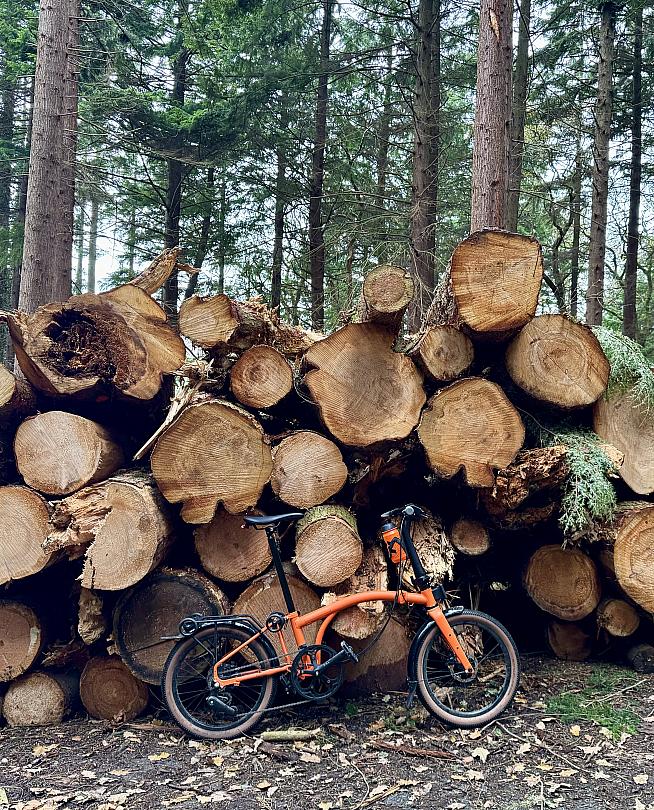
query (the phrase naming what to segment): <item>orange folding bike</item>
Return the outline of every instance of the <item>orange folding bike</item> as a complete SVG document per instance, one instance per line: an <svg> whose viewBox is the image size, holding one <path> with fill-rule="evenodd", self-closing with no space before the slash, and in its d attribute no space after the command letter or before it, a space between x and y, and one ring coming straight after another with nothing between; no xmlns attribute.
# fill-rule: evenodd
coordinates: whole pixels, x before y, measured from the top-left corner
<svg viewBox="0 0 654 810"><path fill-rule="evenodd" d="M271 709L279 680L303 702L324 700L335 694L343 680L343 665L359 657L345 641L338 652L323 642L329 624L339 612L357 604L379 600L397 605L414 605L425 614L425 621L414 637L407 662L409 706L416 692L427 709L439 718L462 728L485 724L496 717L511 703L518 686L520 669L517 647L506 629L491 616L461 607L447 608L445 589L433 586L411 538L411 524L425 515L413 504L382 514L384 522L381 531L392 561L400 567L396 591L369 591L343 596L325 606L301 616L296 609L279 553L277 531L280 524L298 520L303 513L245 517L245 523L265 530L288 612L271 611L263 626L250 615L208 616L194 615L183 619L162 675L162 690L171 715L185 732L205 739L230 739L250 730ZM415 592L402 588L402 568L408 561L413 567ZM315 643L307 645L303 629L320 621ZM289 650L284 634L289 625L298 649L294 656ZM269 639L274 633L278 637L278 652ZM391 520L400 517L399 529ZM372 642L382 634L385 624Z"/></svg>

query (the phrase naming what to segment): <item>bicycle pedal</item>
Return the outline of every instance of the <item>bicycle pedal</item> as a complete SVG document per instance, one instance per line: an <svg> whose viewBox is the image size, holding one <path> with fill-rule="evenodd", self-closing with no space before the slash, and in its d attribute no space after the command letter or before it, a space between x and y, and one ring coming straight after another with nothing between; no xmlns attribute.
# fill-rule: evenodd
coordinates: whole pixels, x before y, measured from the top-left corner
<svg viewBox="0 0 654 810"><path fill-rule="evenodd" d="M341 651L347 655L347 659L355 663L359 661L359 656L355 652L351 646L344 641L341 641Z"/></svg>

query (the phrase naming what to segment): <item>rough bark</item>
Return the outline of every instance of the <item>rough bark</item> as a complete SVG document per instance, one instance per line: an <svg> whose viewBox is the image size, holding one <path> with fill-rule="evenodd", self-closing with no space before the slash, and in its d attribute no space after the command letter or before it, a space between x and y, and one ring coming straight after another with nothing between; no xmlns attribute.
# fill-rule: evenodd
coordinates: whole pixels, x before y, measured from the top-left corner
<svg viewBox="0 0 654 810"><path fill-rule="evenodd" d="M10 681L26 672L34 663L41 651L43 643L43 633L40 620L33 610L26 605L19 602L8 600L0 600L0 638L3 642L0 646L0 683Z"/></svg>
<svg viewBox="0 0 654 810"><path fill-rule="evenodd" d="M594 611L599 602L601 590L596 568L592 560L578 549L564 549L557 545L546 545L539 548L530 558L525 575L525 587L533 601L543 610L561 619L568 621L576 621L584 618Z"/></svg>
<svg viewBox="0 0 654 810"><path fill-rule="evenodd" d="M277 404L290 393L293 387L293 373L289 363L280 352L271 346L259 345L245 350L231 369L230 382L232 392L238 401L247 406L258 410L269 408Z"/></svg>
<svg viewBox="0 0 654 810"><path fill-rule="evenodd" d="M572 318L577 318L578 313L579 275L579 263L581 227L582 193L583 154L579 138L576 146L575 169L573 177L572 198L571 204L573 209L572 214L572 223L573 233L570 257L570 314Z"/></svg>
<svg viewBox="0 0 654 810"><path fill-rule="evenodd" d="M91 208L89 228L88 258L87 267L87 283L86 287L88 293L96 293L96 281L97 245L99 218L99 201L98 201L97 193L92 195L91 200Z"/></svg>
<svg viewBox="0 0 654 810"><path fill-rule="evenodd" d="M276 149L275 209L274 218L274 240L271 273L271 307L274 311L281 306L283 251L286 196L286 180L285 176L288 161L284 139L289 117L287 107L287 95L283 90L279 99L279 130L280 134Z"/></svg>
<svg viewBox="0 0 654 810"><path fill-rule="evenodd" d="M99 640L105 635L108 627L103 601L99 594L87 588L81 587L78 602L78 612L77 631L80 638L86 645L90 645Z"/></svg>
<svg viewBox="0 0 654 810"><path fill-rule="evenodd" d="M396 331L400 328L405 311L413 299L415 285L410 273L400 267L385 264L377 266L367 273L363 284L359 320L376 322Z"/></svg>
<svg viewBox="0 0 654 810"><path fill-rule="evenodd" d="M244 524L242 515L232 515L220 508L210 523L201 526L194 530L195 547L204 570L213 577L228 582L245 582L263 573L272 563L271 553L265 532Z"/></svg>
<svg viewBox="0 0 654 810"><path fill-rule="evenodd" d="M428 378L440 382L449 382L460 376L468 370L474 360L474 350L473 343L467 335L453 325L446 324L439 326L429 325L420 337L416 345L408 351L409 355L425 373Z"/></svg>
<svg viewBox="0 0 654 810"><path fill-rule="evenodd" d="M413 523L413 541L426 570L436 584L442 584L452 577L456 551L445 531L440 518L423 507L425 518ZM413 572L408 565L403 571L403 582L406 587L414 587L413 580Z"/></svg>
<svg viewBox="0 0 654 810"><path fill-rule="evenodd" d="M295 562L300 572L310 583L323 588L333 587L352 576L361 564L363 552L362 542L359 535L354 515L344 507L327 505L313 507L307 511L296 527Z"/></svg>
<svg viewBox="0 0 654 810"><path fill-rule="evenodd" d="M520 0L519 9L518 40L513 79L513 95L511 117L511 138L509 160L509 180L506 227L510 231L517 231L518 226L519 204L521 186L525 131L529 73L529 51L531 8L531 0Z"/></svg>
<svg viewBox="0 0 654 810"><path fill-rule="evenodd" d="M4 698L3 714L9 726L41 726L59 724L74 710L79 697L79 676L75 673L60 673L37 671L22 676L11 683Z"/></svg>
<svg viewBox="0 0 654 810"><path fill-rule="evenodd" d="M451 542L458 551L469 556L477 556L485 553L490 547L490 537L487 529L481 522L475 519L463 517L456 520L452 526L449 534Z"/></svg>
<svg viewBox="0 0 654 810"><path fill-rule="evenodd" d="M149 699L149 692L146 684L136 678L118 656L98 656L89 660L80 675L80 699L88 714L93 718L123 723L133 720L146 710Z"/></svg>
<svg viewBox="0 0 654 810"><path fill-rule="evenodd" d="M27 577L40 571L53 561L52 551L44 551L42 545L48 534L49 509L46 501L39 495L26 487L20 486L0 486L0 585Z"/></svg>
<svg viewBox="0 0 654 810"><path fill-rule="evenodd" d="M592 651L592 637L579 625L570 621L561 622L553 620L548 623L547 634L548 642L555 655L562 660L579 661L587 660L590 656Z"/></svg>
<svg viewBox="0 0 654 810"><path fill-rule="evenodd" d="M273 467L271 479L271 485L274 492L282 501L297 508L304 509L321 504L340 491L347 479L348 471L338 447L330 440L317 433L309 431L298 431L284 438L273 450Z"/></svg>
<svg viewBox="0 0 654 810"><path fill-rule="evenodd" d="M624 600L616 598L604 599L598 606L597 611L597 622L599 627L607 632L610 636L617 637L626 637L631 635L637 630L640 623L640 618L635 608L630 604Z"/></svg>
<svg viewBox="0 0 654 810"><path fill-rule="evenodd" d="M388 586L388 569L385 556L381 546L377 544L365 550L361 564L354 574L335 588L334 592L323 595L322 605L328 604L339 596L352 594L372 590L386 590ZM359 640L371 637L385 619L384 603L378 602L368 602L353 606L338 613L331 623L331 628L342 638Z"/></svg>

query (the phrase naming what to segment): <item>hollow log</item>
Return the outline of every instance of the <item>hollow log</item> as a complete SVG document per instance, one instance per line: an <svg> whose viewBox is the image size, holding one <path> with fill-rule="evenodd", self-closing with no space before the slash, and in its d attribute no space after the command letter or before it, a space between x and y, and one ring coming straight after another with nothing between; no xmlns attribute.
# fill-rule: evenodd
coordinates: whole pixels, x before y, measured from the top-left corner
<svg viewBox="0 0 654 810"><path fill-rule="evenodd" d="M269 567L272 561L271 553L265 532L243 524L243 515L232 515L219 508L211 522L195 529L194 533L196 550L205 571L215 578L229 582L245 582L259 575Z"/></svg>
<svg viewBox="0 0 654 810"><path fill-rule="evenodd" d="M8 600L0 600L0 683L10 681L26 672L33 664L41 651L43 643L43 634L40 620L33 610L26 605L19 602Z"/></svg>
<svg viewBox="0 0 654 810"><path fill-rule="evenodd" d="M411 274L406 270L400 267L382 264L374 268L366 274L362 288L361 299L358 316L358 321L370 321L378 323L397 331L401 324L403 316L414 295L414 283Z"/></svg>
<svg viewBox="0 0 654 810"><path fill-rule="evenodd" d="M14 446L18 470L30 487L46 494L55 495L67 495L88 485L107 478L119 469L124 460L123 451L105 428L88 419L61 411L51 411L28 418L20 426L16 434Z"/></svg>
<svg viewBox="0 0 654 810"><path fill-rule="evenodd" d="M279 498L286 503L297 508L304 509L321 504L340 491L347 479L348 471L338 447L326 437L311 431L298 431L284 438L273 450L273 466L271 480L272 489Z"/></svg>
<svg viewBox="0 0 654 810"><path fill-rule="evenodd" d="M613 524L607 530L609 541L613 540L613 562L618 583L624 592L635 602L647 612L654 613L654 503L643 502L624 502L619 505Z"/></svg>
<svg viewBox="0 0 654 810"><path fill-rule="evenodd" d="M75 708L79 695L79 676L74 673L60 673L36 671L22 676L11 683L5 696L3 708L3 714L9 726L43 726L61 723Z"/></svg>
<svg viewBox="0 0 654 810"><path fill-rule="evenodd" d="M196 613L203 615L220 615L229 612L229 603L220 589L207 577L192 569L175 569L163 568L155 572L122 595L115 607L113 617L113 635L117 652L130 671L140 680L153 684L159 684L164 664L174 642L162 641L162 637L178 635L181 619Z"/></svg>
<svg viewBox="0 0 654 810"><path fill-rule="evenodd" d="M136 678L118 656L98 656L89 660L81 673L80 682L80 696L82 704L91 717L116 722L129 722L143 713L147 707L149 699L149 692L146 684Z"/></svg>
<svg viewBox="0 0 654 810"><path fill-rule="evenodd" d="M505 468L513 461L524 442L525 430L520 416L498 385L485 379L472 377L454 383L432 397L424 410L418 428L418 436L425 450L430 467L439 477L450 478L463 469L467 484L474 487L489 487L495 483L494 470Z"/></svg>
<svg viewBox="0 0 654 810"><path fill-rule="evenodd" d="M348 595L370 590L386 590L388 586L388 567L382 548L377 544L365 550L361 564L354 574L335 588L334 592L323 595L322 604L329 604L342 595ZM369 638L380 626L385 619L384 603L378 602L367 602L345 609L336 615L331 624L331 628L342 638L359 640Z"/></svg>
<svg viewBox="0 0 654 810"><path fill-rule="evenodd" d="M646 643L642 643L634 646L629 649L627 653L627 659L636 671L649 674L654 673L654 646Z"/></svg>
<svg viewBox="0 0 654 810"><path fill-rule="evenodd" d="M452 526L450 532L450 540L457 551L469 556L477 556L485 553L490 547L490 537L487 529L480 521L470 518L463 517L456 520Z"/></svg>
<svg viewBox="0 0 654 810"><path fill-rule="evenodd" d="M587 406L597 401L606 390L610 370L609 363L596 337L588 327L559 314L547 314L538 316L525 326L509 345L506 354L506 367L513 381L528 394L542 401L565 409Z"/></svg>
<svg viewBox="0 0 654 810"><path fill-rule="evenodd" d="M616 598L609 598L601 601L596 612L598 626L610 635L614 637L626 637L632 635L637 629L640 623L640 618L635 608L630 604L624 600Z"/></svg>
<svg viewBox="0 0 654 810"><path fill-rule="evenodd" d="M320 412L321 417L328 430L343 444L362 447L380 442L405 438L417 424L425 398L421 374L409 358L392 350L394 339L393 332L372 322L347 325L310 347L304 355L305 366L310 369L304 377L304 381Z"/></svg>
<svg viewBox="0 0 654 810"><path fill-rule="evenodd" d="M471 367L474 357L474 350L473 343L467 335L453 325L429 325L419 339L416 345L407 352L428 377L438 382L450 382L463 374Z"/></svg>
<svg viewBox="0 0 654 810"><path fill-rule="evenodd" d="M160 436L152 453L151 464L154 477L165 498L172 503L183 502L181 516L186 522L196 524L210 522L218 504L222 502L226 510L233 514L242 512L256 504L272 472L272 459L270 449L261 426L254 417L238 407L221 400L202 399L185 409L177 419Z"/></svg>
<svg viewBox="0 0 654 810"><path fill-rule="evenodd" d="M42 545L48 534L49 508L47 502L35 492L23 486L0 486L0 585L35 574L43 569L54 560L52 551L44 551Z"/></svg>
<svg viewBox="0 0 654 810"><path fill-rule="evenodd" d="M577 621L589 615L599 604L601 589L595 565L589 557L578 549L565 549L557 545L546 545L539 548L530 558L525 575L525 586L528 593L535 603L543 610L561 619L568 621Z"/></svg>
<svg viewBox="0 0 654 810"><path fill-rule="evenodd" d="M0 364L0 423L4 423L9 420L25 418L36 410L36 398L33 390L27 381L15 376L4 366Z"/></svg>
<svg viewBox="0 0 654 810"><path fill-rule="evenodd" d="M291 367L282 354L271 346L257 345L245 350L231 369L230 382L232 393L242 404L255 409L267 409L279 403L293 389L293 375Z"/></svg>
<svg viewBox="0 0 654 810"><path fill-rule="evenodd" d="M422 507L426 517L412 524L413 542L426 570L436 584L441 584L452 577L456 552L444 529L440 518L432 513L426 508ZM413 579L414 573L410 566L405 566L403 582L408 587L413 587Z"/></svg>
<svg viewBox="0 0 654 810"><path fill-rule="evenodd" d="M255 580L247 587L234 603L233 610L235 614L246 614L251 615L263 625L271 612L279 611L285 614L288 612L278 578L275 573L269 572ZM296 608L302 615L320 607L320 597L311 587L298 577L287 571L287 577ZM291 655L295 654L297 647L290 628L286 628L283 632L288 649ZM319 625L315 624L304 628L304 632L307 644L314 644ZM282 650L279 640L279 634L269 634L268 637L278 654L282 655Z"/></svg>
<svg viewBox="0 0 654 810"><path fill-rule="evenodd" d="M375 645L361 657L357 663L347 664L345 668L345 681L349 690L359 693L402 691L406 690L406 663L411 643L406 627L398 620L391 618ZM369 643L365 639L360 641L351 640L353 648L360 651Z"/></svg>
<svg viewBox="0 0 654 810"><path fill-rule="evenodd" d="M654 414L636 403L628 392L611 394L606 398L601 398L595 405L593 415L593 424L595 432L604 440L615 447L624 454L624 460L618 472L627 485L637 494L646 495L654 492Z"/></svg>
<svg viewBox="0 0 654 810"><path fill-rule="evenodd" d="M325 505L310 508L296 526L295 562L302 575L311 583L320 587L331 587L340 583L352 576L362 563L363 548L354 515L342 506Z"/></svg>
<svg viewBox="0 0 654 810"><path fill-rule="evenodd" d="M99 484L84 489L58 502L52 516L52 526L45 545L48 550L67 550L71 556L79 556L80 547L87 546L81 580L83 588L106 590L123 590L141 580L163 560L174 539L173 529L166 506L150 477L136 470L122 473Z"/></svg>
<svg viewBox="0 0 654 810"><path fill-rule="evenodd" d="M107 632L108 625L104 610L104 606L103 601L100 595L89 589L81 587L78 602L78 612L77 633L85 644L90 645L102 638Z"/></svg>
<svg viewBox="0 0 654 810"><path fill-rule="evenodd" d="M547 636L549 645L558 659L576 661L584 661L590 657L592 650L592 637L579 625L573 622L561 622L553 620L548 623Z"/></svg>
<svg viewBox="0 0 654 810"><path fill-rule="evenodd" d="M164 311L145 291L135 286L125 285L100 295L88 294L73 297L63 304L49 304L38 309L32 314L18 313L5 316L21 371L33 387L48 395L61 395L94 397L116 392L127 397L142 400L152 399L160 390L163 374L177 370L184 362L185 350L182 340L167 323Z"/></svg>

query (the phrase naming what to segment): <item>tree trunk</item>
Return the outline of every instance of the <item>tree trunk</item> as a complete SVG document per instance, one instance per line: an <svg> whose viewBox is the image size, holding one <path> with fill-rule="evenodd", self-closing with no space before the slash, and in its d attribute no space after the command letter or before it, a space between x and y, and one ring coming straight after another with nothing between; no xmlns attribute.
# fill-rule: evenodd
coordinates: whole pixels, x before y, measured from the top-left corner
<svg viewBox="0 0 654 810"><path fill-rule="evenodd" d="M570 259L570 316L576 320L578 313L579 260L580 246L582 197L582 173L583 169L581 145L578 139L575 160L575 170L573 178L573 185L572 204L573 208L572 217L573 234Z"/></svg>
<svg viewBox="0 0 654 810"><path fill-rule="evenodd" d="M24 604L8 600L0 600L0 638L2 642L0 649L0 683L10 681L26 672L35 662L41 651L43 643L43 634L40 620L31 608Z"/></svg>
<svg viewBox="0 0 654 810"><path fill-rule="evenodd" d="M193 267L199 272L207 256L212 222L213 198L213 193L215 182L215 169L212 165L207 172L207 194L209 198L205 201L206 208L202 219L199 239L193 264ZM184 300L190 298L195 292L199 278L200 273L197 272L191 275L184 294Z"/></svg>
<svg viewBox="0 0 654 810"><path fill-rule="evenodd" d="M52 560L52 551L44 551L42 545L48 534L49 509L46 501L39 495L26 487L20 486L0 486L0 585L10 583L14 580L24 578L43 570Z"/></svg>
<svg viewBox="0 0 654 810"><path fill-rule="evenodd" d="M230 382L232 392L238 401L247 406L257 410L269 408L280 402L293 388L293 374L291 366L281 353L271 346L259 345L248 349L242 354L231 369Z"/></svg>
<svg viewBox="0 0 654 810"><path fill-rule="evenodd" d="M471 218L471 233L485 227L504 228L506 224L507 197L509 181L509 157L511 134L512 60L512 13L513 3L509 0L481 0L478 53L472 177Z"/></svg>
<svg viewBox="0 0 654 810"><path fill-rule="evenodd" d="M529 72L529 51L531 8L531 0L520 0L519 11L518 43L513 78L513 97L511 117L511 139L509 161L509 181L506 226L507 230L515 232L518 228L519 205L522 175L522 171Z"/></svg>
<svg viewBox="0 0 654 810"><path fill-rule="evenodd" d="M75 673L58 673L37 671L24 675L11 683L4 698L3 713L9 726L41 726L59 724L74 710L79 697L79 676Z"/></svg>
<svg viewBox="0 0 654 810"><path fill-rule="evenodd" d="M535 603L543 610L565 621L577 621L591 614L599 603L601 590L596 568L592 560L578 549L564 549L557 545L546 545L539 548L530 558L525 575L525 588Z"/></svg>
<svg viewBox="0 0 654 810"><path fill-rule="evenodd" d="M470 556L478 556L485 553L490 547L490 539L488 531L484 525L477 520L469 518L460 518L455 521L450 531L450 538L452 543L457 550L463 554Z"/></svg>
<svg viewBox="0 0 654 810"><path fill-rule="evenodd" d="M592 651L592 637L579 625L570 621L561 622L553 620L548 623L547 636L549 644L556 657L563 660L580 661L588 660Z"/></svg>
<svg viewBox="0 0 654 810"><path fill-rule="evenodd" d="M637 611L632 605L622 599L612 598L602 600L597 609L597 618L598 626L607 632L610 636L620 638L630 636L637 630L640 623L640 619Z"/></svg>
<svg viewBox="0 0 654 810"><path fill-rule="evenodd" d="M12 280L10 222L13 170L8 150L10 144L14 143L14 122L17 82L10 73L5 57L4 62L3 73L0 77L0 309L8 309L12 307ZM0 327L0 364L7 361L7 352L9 344L7 332L4 327Z"/></svg>
<svg viewBox="0 0 654 810"><path fill-rule="evenodd" d="M388 262L389 234L386 207L386 195L391 124L393 112L392 105L393 51L392 45L388 50L386 56L386 71L384 79L384 87L383 104L377 127L376 176L376 207L375 216L379 219L380 223L376 236L379 247L377 253L380 263ZM353 260L354 241L350 240L348 252L349 279L351 279L351 267ZM350 281L348 288L350 291L352 286Z"/></svg>
<svg viewBox="0 0 654 810"><path fill-rule="evenodd" d="M612 78L617 7L612 1L601 3L601 25L599 40L598 86L595 110L595 128L593 153L591 228L590 233L588 286L586 300L586 322L590 325L601 325L603 317L604 281L609 169L609 147L612 112Z"/></svg>
<svg viewBox="0 0 654 810"><path fill-rule="evenodd" d="M91 209L89 231L88 263L87 266L87 292L91 293L95 293L96 281L97 243L99 219L99 204L97 195L94 193L91 197Z"/></svg>
<svg viewBox="0 0 654 810"><path fill-rule="evenodd" d="M81 674L80 681L80 696L82 704L90 716L97 719L123 723L133 720L146 710L149 699L149 692L145 683L136 679L118 656L98 656L89 660Z"/></svg>
<svg viewBox="0 0 654 810"><path fill-rule="evenodd" d="M433 326L429 325L415 346L408 351L409 355L427 375L427 377L438 382L448 382L454 380L468 370L474 360L474 349L473 344L469 337L453 325Z"/></svg>
<svg viewBox="0 0 654 810"><path fill-rule="evenodd" d="M196 550L204 570L213 577L226 582L246 582L263 573L272 563L271 553L265 532L244 524L242 515L231 515L223 509L218 509L211 522L198 527L194 532Z"/></svg>
<svg viewBox="0 0 654 810"><path fill-rule="evenodd" d="M271 309L278 309L281 305L283 250L286 192L285 185L286 181L285 177L287 162L284 139L288 125L288 113L286 108L287 100L286 94L282 92L279 101L280 108L279 127L279 139L276 149L275 211L274 216L274 239L271 275Z"/></svg>
<svg viewBox="0 0 654 810"><path fill-rule="evenodd" d="M312 431L298 431L291 434L282 440L273 450L273 468L271 478L271 484L273 491L278 498L293 507L304 509L321 504L339 492L347 480L348 471L338 446L325 437Z"/></svg>
<svg viewBox="0 0 654 810"><path fill-rule="evenodd" d="M386 326L397 333L400 329L404 313L411 303L414 297L415 287L414 282L410 274L402 268L391 265L379 265L367 273L364 280L360 305L359 320L375 322Z"/></svg>
<svg viewBox="0 0 654 810"><path fill-rule="evenodd" d="M81 294L83 290L84 245L86 208L86 200L82 197L79 201L79 211L77 225L77 256L73 294Z"/></svg>
<svg viewBox="0 0 654 810"><path fill-rule="evenodd" d="M355 516L344 507L330 505L311 507L297 524L296 535L295 561L301 573L309 582L322 588L332 587L344 581L354 574L362 562L363 548L356 524Z"/></svg>

